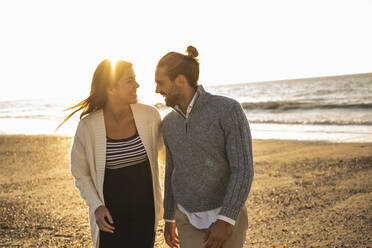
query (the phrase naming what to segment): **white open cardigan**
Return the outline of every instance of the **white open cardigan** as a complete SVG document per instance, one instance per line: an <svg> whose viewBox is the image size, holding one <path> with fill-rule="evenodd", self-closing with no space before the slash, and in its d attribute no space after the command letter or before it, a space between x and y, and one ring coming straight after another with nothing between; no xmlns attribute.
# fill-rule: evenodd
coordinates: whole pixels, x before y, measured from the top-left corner
<svg viewBox="0 0 372 248"><path fill-rule="evenodd" d="M103 113L102 109L90 114L81 120L79 122L73 142L71 153L71 172L75 180L75 186L79 189L81 196L87 203L89 210L89 216L92 240L95 248L99 246L99 229L96 222L94 213L97 207L104 204L103 187L106 156L106 132ZM160 130L161 118L158 111L154 107L138 103L131 106L137 130L145 148L150 163L152 176L155 212L155 231L159 220L163 215L162 194L159 178L158 157L158 150L163 149L163 145Z"/></svg>

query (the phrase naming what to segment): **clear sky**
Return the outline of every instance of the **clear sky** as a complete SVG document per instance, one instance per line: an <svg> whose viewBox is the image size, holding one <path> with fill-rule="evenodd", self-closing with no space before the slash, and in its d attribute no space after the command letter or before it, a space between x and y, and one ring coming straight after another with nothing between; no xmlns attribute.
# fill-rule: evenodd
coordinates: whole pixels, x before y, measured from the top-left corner
<svg viewBox="0 0 372 248"><path fill-rule="evenodd" d="M5 0L0 2L0 86L0 100L13 98L66 97L87 97L89 90L91 77L96 66L104 58L122 59L132 61L141 88L139 92L143 102L157 101L154 92L154 72L157 61L167 52L172 51L184 52L188 45L193 45L199 50L201 67L200 82L206 85L235 83L371 72L372 58L372 0L267 0L219 1L195 0L181 1L173 0L143 1L139 0L123 1L99 1Z"/></svg>

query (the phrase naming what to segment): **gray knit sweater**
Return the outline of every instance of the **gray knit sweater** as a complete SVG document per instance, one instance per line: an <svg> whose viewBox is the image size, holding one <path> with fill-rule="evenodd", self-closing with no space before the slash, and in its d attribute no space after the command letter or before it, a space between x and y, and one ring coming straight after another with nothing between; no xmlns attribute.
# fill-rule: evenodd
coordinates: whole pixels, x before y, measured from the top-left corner
<svg viewBox="0 0 372 248"><path fill-rule="evenodd" d="M222 207L219 214L236 220L248 196L253 178L253 165L251 136L248 121L239 103L232 99L222 96L212 95L204 91L203 86L198 86L199 95L187 119L175 111L170 112L163 120L162 129L166 151L165 191L164 196L164 219L174 219L175 202L179 203L189 212L200 212Z"/></svg>

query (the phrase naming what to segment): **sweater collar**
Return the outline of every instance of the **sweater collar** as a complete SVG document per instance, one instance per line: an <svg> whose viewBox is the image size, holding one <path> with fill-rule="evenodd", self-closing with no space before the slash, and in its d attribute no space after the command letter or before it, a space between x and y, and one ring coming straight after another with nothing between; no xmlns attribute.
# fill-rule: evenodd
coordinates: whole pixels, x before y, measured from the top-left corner
<svg viewBox="0 0 372 248"><path fill-rule="evenodd" d="M198 111L199 108L202 107L207 99L208 93L205 91L203 86L201 85L199 85L197 89L198 96L193 105L192 112Z"/></svg>
<svg viewBox="0 0 372 248"><path fill-rule="evenodd" d="M206 91L204 89L202 85L199 85L193 97L188 106L186 114L185 115L177 104L173 109L175 110L175 111L186 119L188 118L192 111L194 107L200 98L204 99L204 95L206 95Z"/></svg>

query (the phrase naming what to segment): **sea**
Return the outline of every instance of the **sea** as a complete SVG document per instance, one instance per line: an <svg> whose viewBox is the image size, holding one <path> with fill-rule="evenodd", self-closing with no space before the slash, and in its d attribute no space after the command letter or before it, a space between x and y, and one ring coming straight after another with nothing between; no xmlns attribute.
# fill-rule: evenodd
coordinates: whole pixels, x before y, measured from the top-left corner
<svg viewBox="0 0 372 248"><path fill-rule="evenodd" d="M205 89L211 93L233 98L240 102L250 124L253 139L276 139L322 141L335 142L372 142L372 73L361 74L338 76L249 83L217 85L203 85ZM65 98L22 99L12 100L0 100L0 134L13 134L36 135L42 134L53 135L73 136L80 116L76 115L56 132L56 128L60 123L67 113L62 110L77 103L71 99ZM155 104L159 109L162 116L166 115L171 109L160 103Z"/></svg>

